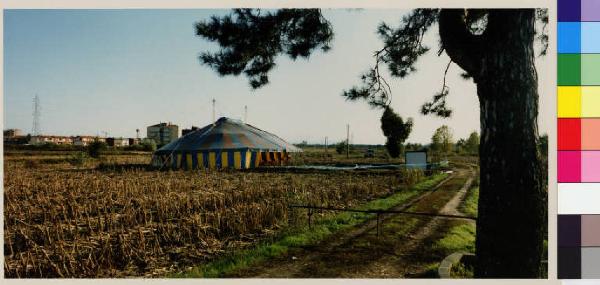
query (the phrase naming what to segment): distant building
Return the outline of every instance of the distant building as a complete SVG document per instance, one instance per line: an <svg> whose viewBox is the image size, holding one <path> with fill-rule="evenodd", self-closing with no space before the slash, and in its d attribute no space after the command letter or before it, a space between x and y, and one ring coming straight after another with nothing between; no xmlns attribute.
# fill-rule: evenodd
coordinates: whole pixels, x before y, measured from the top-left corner
<svg viewBox="0 0 600 285"><path fill-rule="evenodd" d="M129 139L125 138L120 138L108 137L110 138L106 138L106 144L107 142L108 146L115 147L121 147L128 146L129 144Z"/></svg>
<svg viewBox="0 0 600 285"><path fill-rule="evenodd" d="M4 138L10 138L23 136L22 131L19 129L6 129L8 130L4 130L3 133Z"/></svg>
<svg viewBox="0 0 600 285"><path fill-rule="evenodd" d="M194 126L193 126L189 129L182 129L182 136L184 136L189 133L199 129L198 127Z"/></svg>
<svg viewBox="0 0 600 285"><path fill-rule="evenodd" d="M137 145L141 144L141 139L137 138L129 138L128 141L129 145Z"/></svg>
<svg viewBox="0 0 600 285"><path fill-rule="evenodd" d="M92 142L96 140L99 140L99 138L94 136L76 136L72 138L72 141L73 145L82 146L86 146L90 144Z"/></svg>
<svg viewBox="0 0 600 285"><path fill-rule="evenodd" d="M59 136L45 135L42 135L38 136L31 136L29 143L32 144L37 144L52 143L62 145L68 145L72 144L73 141L71 137L67 136Z"/></svg>
<svg viewBox="0 0 600 285"><path fill-rule="evenodd" d="M14 136L12 137L4 137L4 144L7 145L21 145L28 144L29 142L29 140L27 136Z"/></svg>
<svg viewBox="0 0 600 285"><path fill-rule="evenodd" d="M154 140L156 144L163 145L171 142L175 140L179 137L179 126L169 123L160 123L155 125L149 126L147 128L147 138Z"/></svg>

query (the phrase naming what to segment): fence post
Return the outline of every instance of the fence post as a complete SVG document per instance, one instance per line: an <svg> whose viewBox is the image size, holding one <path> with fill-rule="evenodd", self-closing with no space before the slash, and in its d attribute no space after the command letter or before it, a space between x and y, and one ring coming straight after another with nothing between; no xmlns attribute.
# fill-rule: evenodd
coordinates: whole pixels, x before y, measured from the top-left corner
<svg viewBox="0 0 600 285"><path fill-rule="evenodd" d="M309 208L307 213L308 215L308 219L309 229L312 229L312 218L313 212L312 208Z"/></svg>
<svg viewBox="0 0 600 285"><path fill-rule="evenodd" d="M376 232L377 230L376 236L379 237L380 229L380 212L377 212L377 223Z"/></svg>

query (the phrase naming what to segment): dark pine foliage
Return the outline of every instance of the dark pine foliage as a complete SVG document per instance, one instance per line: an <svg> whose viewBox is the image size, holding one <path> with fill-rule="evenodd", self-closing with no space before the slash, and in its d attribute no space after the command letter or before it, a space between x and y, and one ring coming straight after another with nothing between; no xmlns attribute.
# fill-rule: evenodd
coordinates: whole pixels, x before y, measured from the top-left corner
<svg viewBox="0 0 600 285"><path fill-rule="evenodd" d="M398 114L396 114L392 108L388 106L385 109L383 114L381 118L381 128L387 140L385 145L388 152L391 157L396 158L400 156L402 147L402 143L407 139L412 129L413 121L409 118L405 123L403 120Z"/></svg>
<svg viewBox="0 0 600 285"><path fill-rule="evenodd" d="M326 51L330 49L330 43L333 38L333 33L330 23L323 17L318 9L282 9L275 12L267 12L256 9L235 9L232 14L220 18L213 16L210 21L197 23L196 28L197 35L218 43L222 49L216 53L203 52L200 57L201 62L211 67L221 75L238 75L243 72L248 78L252 88L258 88L268 83L268 72L275 67L275 57L279 54L285 54L294 59L301 57L308 58L315 49Z"/></svg>

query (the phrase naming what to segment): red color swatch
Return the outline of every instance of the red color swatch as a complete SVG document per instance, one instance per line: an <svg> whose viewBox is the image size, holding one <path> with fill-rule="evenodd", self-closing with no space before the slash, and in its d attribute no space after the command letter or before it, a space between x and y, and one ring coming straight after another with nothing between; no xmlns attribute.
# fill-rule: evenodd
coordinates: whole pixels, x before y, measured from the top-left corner
<svg viewBox="0 0 600 285"><path fill-rule="evenodd" d="M577 118L558 118L558 150L581 150L581 119Z"/></svg>

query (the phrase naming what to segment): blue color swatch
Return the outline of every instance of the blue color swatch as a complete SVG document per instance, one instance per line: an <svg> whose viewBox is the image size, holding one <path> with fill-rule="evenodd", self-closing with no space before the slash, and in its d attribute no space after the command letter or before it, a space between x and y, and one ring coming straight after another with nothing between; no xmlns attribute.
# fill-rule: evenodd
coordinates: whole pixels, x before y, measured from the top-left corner
<svg viewBox="0 0 600 285"><path fill-rule="evenodd" d="M581 36L582 31L580 22L558 22L558 53L580 53L582 45Z"/></svg>
<svg viewBox="0 0 600 285"><path fill-rule="evenodd" d="M580 35L581 39L581 53L600 53L600 22L581 22L581 31Z"/></svg>

